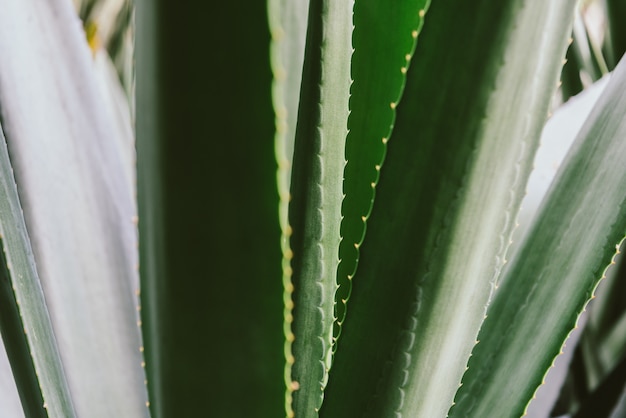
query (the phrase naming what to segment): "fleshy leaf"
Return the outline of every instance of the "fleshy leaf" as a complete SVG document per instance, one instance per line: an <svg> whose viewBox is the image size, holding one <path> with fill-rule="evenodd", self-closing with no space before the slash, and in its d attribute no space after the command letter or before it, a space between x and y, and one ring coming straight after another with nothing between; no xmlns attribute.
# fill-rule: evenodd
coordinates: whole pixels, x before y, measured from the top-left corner
<svg viewBox="0 0 626 418"><path fill-rule="evenodd" d="M479 336L480 343L476 346L451 415L505 414L496 405L504 405L496 400L507 399L506 409L510 415L521 415L562 346L577 319L614 256L626 234L626 173L623 163L626 159L626 122L623 117L626 107L626 60L618 66L597 105L585 123L538 212L537 218L504 274L503 285L498 291Z"/></svg>

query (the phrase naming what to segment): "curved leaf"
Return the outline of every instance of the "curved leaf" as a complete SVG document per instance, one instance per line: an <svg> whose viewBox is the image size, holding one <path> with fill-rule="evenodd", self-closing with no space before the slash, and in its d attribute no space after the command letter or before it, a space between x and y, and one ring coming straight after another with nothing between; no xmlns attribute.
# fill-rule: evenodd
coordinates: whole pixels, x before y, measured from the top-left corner
<svg viewBox="0 0 626 418"><path fill-rule="evenodd" d="M339 287L336 297L336 339L339 338L352 286L351 281L358 267L359 249L365 237L367 220L371 213L375 195L375 189L385 157L387 142L393 128L396 113L395 106L400 100L405 86L406 75L430 0L398 1L391 8L388 3L368 0L362 0L355 3L353 40L354 46L351 68L353 83L351 87L350 114L348 121L349 132L346 141L346 163L343 188L345 196L342 206L340 261L337 280ZM393 42L389 42L389 37L396 37Z"/></svg>
<svg viewBox="0 0 626 418"><path fill-rule="evenodd" d="M5 2L0 17L0 52L4 58L0 66L0 114L38 273L47 303L76 412L80 416L107 417L115 416L142 417L148 414L140 348L142 344L137 321L137 300L134 294L138 286L135 218L132 185L124 174L126 169L114 141L114 124L97 87L92 56L71 3L64 0L42 2Z"/></svg>
<svg viewBox="0 0 626 418"><path fill-rule="evenodd" d="M3 411L3 418L24 418L25 416L21 406L19 394L13 376L6 351L2 343L2 339L0 335L0 411Z"/></svg>
<svg viewBox="0 0 626 418"><path fill-rule="evenodd" d="M316 416L322 402L322 395L330 366L334 317L334 299L337 286L336 277L339 255L343 171L345 164L345 142L347 133L348 107L350 83L350 69L352 21L352 1L311 0L298 120L296 131L289 218L293 232L291 239L294 295L293 350L295 361L292 371L293 380L298 383L299 388L294 394L294 409L297 416Z"/></svg>
<svg viewBox="0 0 626 418"><path fill-rule="evenodd" d="M0 255L0 328L24 411L27 417L74 417L75 413L53 330L37 270L16 187L5 139L0 128L0 231L2 251Z"/></svg>
<svg viewBox="0 0 626 418"><path fill-rule="evenodd" d="M617 68L593 112L586 122L539 211L537 218L506 271L502 286L497 293L479 337L480 343L475 347L463 385L456 397L457 403L450 416L494 414L501 416L521 415L560 349L569 332L576 324L578 316L592 295L597 284L626 234L626 173L623 163L626 159L626 121L622 118L626 108L626 60ZM503 398L507 399L506 412L498 406Z"/></svg>
<svg viewBox="0 0 626 418"><path fill-rule="evenodd" d="M288 216L293 153L300 94L300 89L305 48L307 20L309 7L309 0L268 0L268 15L270 31L272 35L270 50L272 70L274 77L272 89L276 128L275 149L278 166L277 179L279 198L279 214L281 229L281 244L283 255L284 319L285 349L285 383L287 391L285 401L286 416L290 417L294 416L293 405L293 392L299 385L292 380L292 366L295 360L292 351L292 343L295 337L292 330L293 314L293 292L291 260L293 256L289 240L291 233Z"/></svg>
<svg viewBox="0 0 626 418"><path fill-rule="evenodd" d="M350 305L332 370L322 414L330 417L346 415L444 417L452 403L485 313L487 304L505 257L525 183L564 57L575 1L553 2L536 1L474 2L439 0L431 3L407 78L406 90L397 108L397 118L388 149L353 286Z"/></svg>

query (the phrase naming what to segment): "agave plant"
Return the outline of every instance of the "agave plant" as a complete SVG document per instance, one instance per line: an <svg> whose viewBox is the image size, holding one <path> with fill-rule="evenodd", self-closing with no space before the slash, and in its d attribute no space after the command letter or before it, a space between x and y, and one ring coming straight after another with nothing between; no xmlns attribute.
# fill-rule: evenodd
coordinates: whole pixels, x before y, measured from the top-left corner
<svg viewBox="0 0 626 418"><path fill-rule="evenodd" d="M509 251L534 157L557 90L572 31L577 1L509 0L500 1L404 0L397 2L304 0L239 3L136 1L136 168L131 118L133 83L127 59L107 62L104 50L92 54L97 21L80 24L69 0L8 1L0 18L0 98L0 230L3 246L0 329L13 374L3 373L0 416L55 417L362 417L510 417L523 416L601 279L612 270L626 234L626 62L618 65L580 131L539 208L516 246ZM604 362L584 400L563 411L581 416L601 402L604 416L619 414L618 398L624 391L624 322L608 311L619 303L605 297L590 325ZM573 77L563 69L564 99L582 88L581 74L601 62L579 54ZM614 68L624 38L616 30L608 31L606 70ZM107 36L110 53L128 56L127 35ZM117 26L110 33L125 34L131 11L126 7ZM592 40L579 31L569 55ZM81 9L86 16L98 9L89 1ZM536 416L548 416L556 396ZM611 393L610 401L599 401L595 393ZM615 20L617 2L607 2Z"/></svg>

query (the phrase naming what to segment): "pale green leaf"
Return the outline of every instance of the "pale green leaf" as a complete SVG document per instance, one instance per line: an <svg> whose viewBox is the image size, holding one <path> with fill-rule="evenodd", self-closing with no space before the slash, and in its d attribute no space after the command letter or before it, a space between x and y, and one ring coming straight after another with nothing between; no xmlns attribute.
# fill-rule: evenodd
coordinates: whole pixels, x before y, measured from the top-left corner
<svg viewBox="0 0 626 418"><path fill-rule="evenodd" d="M299 389L294 394L294 409L297 416L309 417L316 416L322 402L322 391L326 384L331 357L337 267L339 262L339 252L343 172L345 164L345 142L348 131L348 104L351 84L350 73L352 22L352 1L311 0L304 63L293 164L289 218L293 233L290 240L293 252L294 320L293 327L295 338L293 345L294 362L292 373L293 380L298 383Z"/></svg>
<svg viewBox="0 0 626 418"><path fill-rule="evenodd" d="M276 127L275 146L276 160L278 164L277 181L279 197L279 206L278 211L281 229L281 247L283 255L283 282L284 318L283 331L285 335L285 407L287 416L293 416L293 390L298 387L292 382L292 366L294 362L291 345L294 337L291 326L292 322L293 294L291 259L293 254L290 245L289 238L291 229L289 225L288 212L290 198L291 166L293 155L300 94L301 81L305 50L306 32L309 4L309 0L268 0L268 18L271 36L270 57L273 75L272 93Z"/></svg>
<svg viewBox="0 0 626 418"><path fill-rule="evenodd" d="M617 68L598 103L584 125L540 208L536 219L506 271L504 279L479 336L480 343L476 346L461 388L456 398L457 404L451 411L452 416L495 414L499 416L518 416L524 413L527 404L560 350L568 334L576 324L578 316L590 298L606 267L610 263L626 233L626 171L623 163L626 159L626 122L623 117L626 107L626 62L622 62ZM500 403L500 399L507 399L507 404Z"/></svg>
<svg viewBox="0 0 626 418"><path fill-rule="evenodd" d="M92 54L87 45L82 28L69 2L58 0L41 3L25 2L8 2L0 15L0 51L3 57L0 67L0 113L38 274L41 281L74 405L79 416L108 417L114 416L147 417L146 399L136 295L138 285L135 216L132 187L124 173L127 169L114 141L114 123L97 87Z"/></svg>

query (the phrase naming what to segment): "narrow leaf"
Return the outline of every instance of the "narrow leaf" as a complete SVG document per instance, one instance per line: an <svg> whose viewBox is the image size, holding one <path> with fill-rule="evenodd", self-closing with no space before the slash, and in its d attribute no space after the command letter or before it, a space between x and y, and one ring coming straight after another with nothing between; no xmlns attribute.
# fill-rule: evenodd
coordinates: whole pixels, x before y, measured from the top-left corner
<svg viewBox="0 0 626 418"><path fill-rule="evenodd" d="M268 18L272 39L270 47L271 64L274 77L272 88L272 93L275 115L276 134L275 139L275 152L278 165L277 180L279 199L279 215L281 230L281 245L283 256L284 318L285 350L285 365L284 378L286 387L285 412L288 417L294 416L292 392L299 387L292 380L292 366L295 360L292 353L292 342L295 337L291 327L293 319L293 292L291 260L293 256L289 240L291 228L288 217L293 153L300 94L300 89L305 49L306 32L309 4L309 0L268 0Z"/></svg>
<svg viewBox="0 0 626 418"><path fill-rule="evenodd" d="M288 192L291 179L291 162L293 157L298 113L307 28L309 4L309 0L268 0L268 16L272 39L271 48L271 63L274 76L273 91L273 96L276 118L277 140L276 147L278 161L282 170L279 175Z"/></svg>
<svg viewBox="0 0 626 418"><path fill-rule="evenodd" d="M619 401L619 398L626 388L626 352L614 369L610 372L596 389L592 392L588 398L584 400L580 408L574 416L574 418L587 418L608 417Z"/></svg>
<svg viewBox="0 0 626 418"><path fill-rule="evenodd" d="M386 145L391 133L395 119L395 105L400 102L406 79L406 75L424 19L429 2L425 0L399 1L392 7L383 2L363 0L355 2L353 39L354 47L351 70L354 81L351 88L350 113L348 124L349 131L346 142L346 164L343 189L345 196L342 206L342 214L340 254L341 261L338 269L337 316L336 339L340 336L341 325L344 319L351 290L351 281L358 266L359 248L365 236L367 219L370 215L375 196L375 189L385 157ZM389 38L397 36L394 42L389 42Z"/></svg>
<svg viewBox="0 0 626 418"><path fill-rule="evenodd" d="M0 231L2 250L0 257L0 329L20 395L21 401L26 417L47 417L49 412L51 417L73 417L75 414L50 319L37 271L20 203L4 136L0 128Z"/></svg>
<svg viewBox="0 0 626 418"><path fill-rule="evenodd" d="M4 253L0 253L0 332L3 336L4 347L11 363L11 368L5 371L10 376L15 378L14 384L19 388L19 398L24 409L22 413L29 417L36 417L47 418L47 414L37 375L31 354L24 325L21 318L16 298L13 289L11 277ZM55 387L56 391L53 395L67 396L68 404L71 408L71 401L60 361L49 318L43 325L48 327L49 336L48 343L50 342L56 355L53 362L48 363L43 367L49 367L55 372L60 374L62 384ZM40 285L37 289L41 293ZM48 350L48 346L43 346Z"/></svg>
<svg viewBox="0 0 626 418"><path fill-rule="evenodd" d="M526 187L527 192L521 204L521 208L518 218L519 225L516 229L511 247L509 251L513 252L520 244L520 239L528 229L532 220L536 214L540 204L574 140L607 84L609 77L605 77L559 107L547 122L542 131L541 144L534 158L534 166ZM561 401L565 397L569 398L573 393L571 379L567 375L575 350L581 340L582 328L571 333L561 355L556 360L554 366L546 376L545 383L536 393L536 399L531 403L527 412L529 417L541 418L558 403L558 409L565 403ZM587 337L586 319L581 318L578 326L585 329L585 335L582 339ZM555 409L552 414L556 416L560 415ZM601 301L596 299L595 306Z"/></svg>
<svg viewBox="0 0 626 418"><path fill-rule="evenodd" d="M4 412L8 417L23 418L25 417L16 385L4 345L3 340L0 334L0 410Z"/></svg>
<svg viewBox="0 0 626 418"><path fill-rule="evenodd" d="M607 15L610 44L611 49L610 49L609 55L615 64L626 52L626 28L623 24L623 19L626 14L626 3L622 0L604 0Z"/></svg>
<svg viewBox="0 0 626 418"><path fill-rule="evenodd" d="M611 260L626 232L626 172L622 163L626 158L626 122L623 118L626 102L623 92L626 87L626 62L622 62L617 68L593 112L582 129L539 212L538 217L505 273L505 277L479 336L480 343L476 346L462 387L456 397L457 403L451 414L469 414L480 416L485 413L503 415L499 400L507 398L506 416L521 415L569 333Z"/></svg>
<svg viewBox="0 0 626 418"><path fill-rule="evenodd" d="M322 391L326 384L331 355L337 268L339 261L339 251L343 172L345 164L345 143L347 131L349 91L351 82L350 71L352 20L352 1L311 0L295 147L291 188L292 199L289 209L289 220L294 233L291 237L294 296L293 351L295 359L292 375L299 388L294 394L294 408L296 415L305 417L316 416L322 401Z"/></svg>

